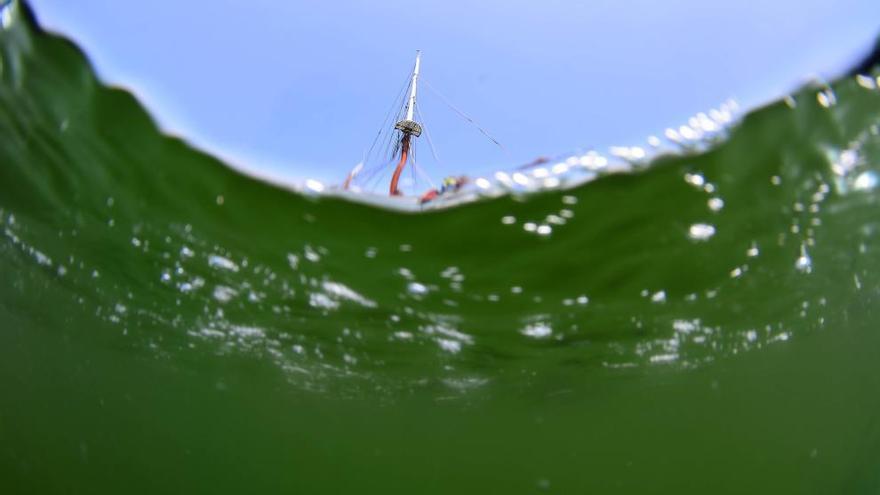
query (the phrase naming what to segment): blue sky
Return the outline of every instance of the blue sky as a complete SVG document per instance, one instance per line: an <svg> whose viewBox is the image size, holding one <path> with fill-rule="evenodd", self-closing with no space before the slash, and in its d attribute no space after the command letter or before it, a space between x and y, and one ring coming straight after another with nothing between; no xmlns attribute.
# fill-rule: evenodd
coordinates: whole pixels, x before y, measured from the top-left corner
<svg viewBox="0 0 880 495"><path fill-rule="evenodd" d="M461 119L431 92L423 91L419 103L441 162L434 161L425 142L419 142L422 167L437 182L446 174L486 172L576 150L640 144L649 136L733 97L746 108L779 97L812 76L832 77L864 53L880 32L880 2L873 0L658 1L654 0L605 1L541 0L298 1L156 0L148 2L109 0L30 0L42 24L71 37L86 50L104 81L133 89L165 129L248 170L289 179L313 178L339 183L368 148L412 66L415 49L423 50L423 77L453 103L474 118L505 146L504 153Z"/></svg>

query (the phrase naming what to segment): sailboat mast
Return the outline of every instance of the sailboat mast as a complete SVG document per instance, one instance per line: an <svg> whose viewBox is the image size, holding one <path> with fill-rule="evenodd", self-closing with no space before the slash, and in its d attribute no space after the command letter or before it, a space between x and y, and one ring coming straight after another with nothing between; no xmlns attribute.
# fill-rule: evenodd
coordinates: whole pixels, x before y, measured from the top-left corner
<svg viewBox="0 0 880 495"><path fill-rule="evenodd" d="M420 51L417 51L415 65L410 86L410 94L407 106L405 119L396 123L395 129L400 130L403 134L401 138L400 147L401 153L399 161L391 180L390 187L390 195L395 196L402 195L398 188L398 183L402 172L409 158L411 141L411 136L419 137L422 131L421 125L414 121L414 114L416 101L417 87L420 65Z"/></svg>
<svg viewBox="0 0 880 495"><path fill-rule="evenodd" d="M413 121L414 115L414 110L416 101L417 87L420 65L420 51L417 51L416 61L411 83L411 91L407 108L406 120Z"/></svg>

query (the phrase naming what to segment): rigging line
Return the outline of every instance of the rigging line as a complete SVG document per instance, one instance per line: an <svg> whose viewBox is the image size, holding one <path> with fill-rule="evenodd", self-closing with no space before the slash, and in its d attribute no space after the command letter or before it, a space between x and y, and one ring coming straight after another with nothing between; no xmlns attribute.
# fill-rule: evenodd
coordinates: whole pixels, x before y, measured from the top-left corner
<svg viewBox="0 0 880 495"><path fill-rule="evenodd" d="M368 176L375 173L378 169L379 170L385 166L385 164L375 164L363 162L363 168L359 176Z"/></svg>
<svg viewBox="0 0 880 495"><path fill-rule="evenodd" d="M373 181L376 176L378 172L377 170L371 170L367 175L366 173L362 180L363 187L364 189L368 189L370 187L370 183Z"/></svg>
<svg viewBox="0 0 880 495"><path fill-rule="evenodd" d="M393 131L389 137L386 153L387 159L391 162L389 163L394 163L394 161L401 150L401 137L399 132Z"/></svg>
<svg viewBox="0 0 880 495"><path fill-rule="evenodd" d="M436 185L431 179L430 177L418 163L419 162L415 159L415 155L413 155L413 159L411 167L413 173L412 177L415 184L416 180L416 174L417 174L428 183L431 188L436 189Z"/></svg>
<svg viewBox="0 0 880 495"><path fill-rule="evenodd" d="M371 167L359 175L363 178L359 181L365 184L372 180L378 173L382 171L382 167Z"/></svg>
<svg viewBox="0 0 880 495"><path fill-rule="evenodd" d="M441 161L437 153L427 125L425 119L422 115L420 109L420 105L416 104L415 106L415 110L418 115L421 122L422 128L424 129L427 140L433 156L436 162L441 163Z"/></svg>
<svg viewBox="0 0 880 495"><path fill-rule="evenodd" d="M432 86L426 79L422 78L421 81L451 109L461 117L473 125L484 135L502 150L506 154L509 156L509 153L505 147L497 140L493 137L473 119L450 103L448 99L444 97L441 93Z"/></svg>
<svg viewBox="0 0 880 495"><path fill-rule="evenodd" d="M384 175L384 170L372 175L368 181L364 185L364 189L368 191L374 191L380 181Z"/></svg>
<svg viewBox="0 0 880 495"><path fill-rule="evenodd" d="M386 148L386 155L389 159L393 160L396 156L400 148L402 136L398 130L392 129L389 133ZM402 95L401 99L398 103L398 111L395 117L395 121L398 122L403 119L406 95ZM411 84L407 86L407 92L411 85Z"/></svg>
<svg viewBox="0 0 880 495"><path fill-rule="evenodd" d="M380 182L387 182L392 174L394 169L397 162L393 160L384 163L380 168L379 166L377 173L374 178L370 187L373 191L377 188Z"/></svg>
<svg viewBox="0 0 880 495"><path fill-rule="evenodd" d="M374 181L376 184L388 169L388 163L380 163L382 164L368 166L359 176L357 182L361 184L361 188L365 190L370 190L375 187Z"/></svg>
<svg viewBox="0 0 880 495"><path fill-rule="evenodd" d="M374 182L376 183L383 177L387 174L389 167L389 163L384 163L384 164L377 166L372 170L370 175L367 181L365 181L365 187L375 187L376 184L370 184Z"/></svg>
<svg viewBox="0 0 880 495"><path fill-rule="evenodd" d="M396 146L394 142L395 134L394 132L390 132L386 138L383 153L383 158L382 156L383 161L387 161L388 159L393 158L394 150Z"/></svg>
<svg viewBox="0 0 880 495"><path fill-rule="evenodd" d="M410 167L410 170L411 180L414 187L416 184L416 172L415 174L416 164L415 155L413 152L413 158L412 163Z"/></svg>
<svg viewBox="0 0 880 495"><path fill-rule="evenodd" d="M422 167L414 163L413 167L420 176L428 182L431 188L436 189L436 185L433 182L430 177L422 168Z"/></svg>
<svg viewBox="0 0 880 495"><path fill-rule="evenodd" d="M392 106L389 108L385 118L369 150L366 154L366 158L370 157L374 148L382 133L387 127L389 118L391 117L394 107L400 105L402 102L402 98L405 94L405 92L411 83L406 81L398 93L396 97L392 102Z"/></svg>

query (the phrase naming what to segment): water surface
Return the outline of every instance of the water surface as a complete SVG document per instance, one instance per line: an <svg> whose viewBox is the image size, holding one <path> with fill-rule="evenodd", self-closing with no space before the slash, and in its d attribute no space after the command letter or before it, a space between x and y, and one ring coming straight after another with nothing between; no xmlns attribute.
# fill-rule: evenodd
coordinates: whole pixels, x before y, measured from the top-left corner
<svg viewBox="0 0 880 495"><path fill-rule="evenodd" d="M229 492L366 493L646 493L875 493L880 487L880 376L876 302L880 296L877 175L880 157L880 96L876 72L803 89L748 115L704 147L669 143L677 152L635 162L622 173L601 173L579 187L484 199L463 206L416 214L387 210L328 196L290 192L242 175L179 139L163 135L131 93L101 85L82 53L68 40L41 32L24 4L13 3L3 11L0 38L0 413L0 484L7 493ZM584 157L568 173L593 178L595 159Z"/></svg>

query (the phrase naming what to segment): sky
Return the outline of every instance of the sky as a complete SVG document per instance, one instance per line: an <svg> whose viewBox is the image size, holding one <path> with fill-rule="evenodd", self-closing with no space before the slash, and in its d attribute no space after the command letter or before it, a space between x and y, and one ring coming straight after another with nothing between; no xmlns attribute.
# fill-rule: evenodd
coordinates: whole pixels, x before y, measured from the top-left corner
<svg viewBox="0 0 880 495"><path fill-rule="evenodd" d="M133 90L164 129L246 170L288 181L310 178L338 184L367 151L412 68L416 50L422 50L423 83L418 102L439 161L420 138L419 164L436 183L448 174L479 174L527 163L539 156L556 156L582 150L642 145L648 137L732 98L748 109L782 96L812 78L833 78L866 53L880 34L880 2L873 0L722 0L702 1L680 0L466 0L284 0L154 0L147 2L108 0L30 0L39 21L47 28L70 37L85 50L104 82ZM500 149L452 110L443 99L470 116L503 145Z"/></svg>

